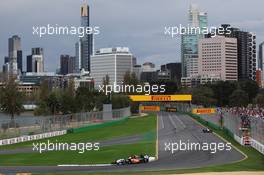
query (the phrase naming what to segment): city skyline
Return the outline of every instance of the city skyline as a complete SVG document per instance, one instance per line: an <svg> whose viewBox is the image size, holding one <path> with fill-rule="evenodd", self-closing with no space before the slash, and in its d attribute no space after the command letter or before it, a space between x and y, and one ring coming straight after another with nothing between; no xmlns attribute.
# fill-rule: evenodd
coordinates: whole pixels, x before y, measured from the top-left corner
<svg viewBox="0 0 264 175"><path fill-rule="evenodd" d="M140 64L147 61L152 61L158 66L165 62L180 62L180 36L172 39L163 34L165 25L175 26L179 24L187 24L188 18L188 9L190 2L177 2L169 0L165 3L160 0L153 0L151 8L147 0L141 1L124 1L119 0L111 1L87 1L91 10L91 25L100 27L100 35L95 38L95 49L106 47L125 46L129 47L132 53L137 57ZM25 68L25 56L30 54L31 48L36 47L43 47L45 51L45 63L46 71L54 71L59 65L60 55L63 54L75 55L74 43L76 42L77 36L47 36L40 38L32 35L32 25L39 25L55 24L64 25L80 26L80 19L79 12L82 1L73 2L69 0L63 0L59 2L52 2L52 6L50 5L51 1L39 2L34 2L30 0L23 1L23 4L16 0L10 2L6 1L1 3L0 18L4 18L9 20L3 20L3 28L0 34L0 64L3 65L5 56L7 56L7 41L10 36L18 34L21 37L24 63ZM243 2L239 1L241 10L234 13L238 0L229 1L225 0L220 2L205 0L197 0L192 2L198 4L199 10L208 12L208 18L209 26L213 25L218 26L223 23L230 23L232 26L241 28L243 30L253 32L257 34L257 45L264 40L261 25L263 26L264 20L256 14L264 3L259 0L255 0L250 2ZM14 13L9 13L14 3L18 6ZM15 17L21 15L22 12L24 17L15 23ZM257 4L254 10L246 8L253 3ZM62 14L57 12L57 7L64 7ZM38 6L42 7L43 11L41 14L37 8ZM143 13L148 5L149 9L148 14ZM212 4L218 5L217 9L212 8ZM38 11L33 18L31 14ZM45 10L49 10L49 14L45 14ZM164 8L159 9L161 3ZM226 15L219 15L220 12ZM137 9L136 13L133 9ZM62 2L65 5L61 6Z"/></svg>

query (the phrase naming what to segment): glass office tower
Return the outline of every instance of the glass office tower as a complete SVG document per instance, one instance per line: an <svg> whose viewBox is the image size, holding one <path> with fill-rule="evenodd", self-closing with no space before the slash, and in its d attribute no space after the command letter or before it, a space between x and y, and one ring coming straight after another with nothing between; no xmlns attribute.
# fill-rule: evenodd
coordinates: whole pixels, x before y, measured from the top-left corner
<svg viewBox="0 0 264 175"><path fill-rule="evenodd" d="M90 71L90 56L92 55L93 47L93 35L91 34L85 34L84 36L80 38L79 42L76 43L76 51L75 68L75 72L79 72L82 68L83 69L86 71ZM86 3L81 6L81 26L84 27L89 27L90 25L89 7Z"/></svg>
<svg viewBox="0 0 264 175"><path fill-rule="evenodd" d="M198 41L199 39L205 37L201 34L186 34L181 36L181 52L182 72L182 77L185 77L193 75L197 73L198 73ZM201 29L208 26L207 13L203 12L202 11L201 13L196 5L191 4L189 9L188 20L188 26L191 27L198 27Z"/></svg>

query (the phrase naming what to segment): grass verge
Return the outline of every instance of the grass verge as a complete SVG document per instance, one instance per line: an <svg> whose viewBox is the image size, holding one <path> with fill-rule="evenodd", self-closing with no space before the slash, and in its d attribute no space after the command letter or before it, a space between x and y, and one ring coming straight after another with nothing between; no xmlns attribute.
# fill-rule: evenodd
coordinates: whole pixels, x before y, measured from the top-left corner
<svg viewBox="0 0 264 175"><path fill-rule="evenodd" d="M0 162L1 166L41 166L45 165L46 166L66 164L79 164L83 165L90 164L100 164L104 163L108 164L119 158L125 158L131 155L145 153L154 156L155 154L155 141L150 141L144 142L134 144L120 145L109 146L103 147L98 151L87 151L82 154L76 152L70 151L59 151L45 152L40 154L38 153L25 153L21 154L3 155L0 156Z"/></svg>
<svg viewBox="0 0 264 175"><path fill-rule="evenodd" d="M151 132L156 132L156 116L154 115L144 116L146 117L133 118L129 119L115 125L98 128L94 128L87 131L83 132L68 134L61 136L51 138L47 139L38 140L38 142L45 142L48 140L51 142L56 142L70 143L91 142L98 141L107 140L115 138L129 136ZM28 141L30 142L25 142L12 145L0 146L0 149L13 149L25 147L32 147L32 143L37 141Z"/></svg>
<svg viewBox="0 0 264 175"><path fill-rule="evenodd" d="M201 168L188 169L184 169L168 171L164 171L142 172L117 172L109 173L111 172L103 173L81 173L83 172L75 173L58 173L56 174L59 175L65 174L66 175L87 175L85 174L94 175L128 175L156 175L175 174L179 174L196 173L217 172L225 172L246 171L254 171L259 172L260 175L262 175L264 171L264 156L253 148L249 147L242 146L238 143L231 137L227 135L221 130L217 130L209 127L211 129L217 134L219 135L236 147L248 156L248 158L242 161L234 163L229 164L215 165L210 166ZM49 175L55 174L57 173L49 173L51 174L46 174ZM199 120L195 119L198 122L202 124ZM41 174L36 174L39 175Z"/></svg>

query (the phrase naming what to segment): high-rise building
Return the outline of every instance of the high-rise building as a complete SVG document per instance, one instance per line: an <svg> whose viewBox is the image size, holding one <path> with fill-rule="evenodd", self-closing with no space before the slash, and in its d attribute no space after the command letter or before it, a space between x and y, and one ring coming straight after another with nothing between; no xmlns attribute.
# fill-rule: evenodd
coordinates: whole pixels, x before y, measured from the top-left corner
<svg viewBox="0 0 264 175"><path fill-rule="evenodd" d="M236 81L238 80L237 61L237 39L235 38L229 38L222 36L215 36L217 37L209 38L205 38L200 40L199 43L199 50L198 69L198 73L200 76L219 77L220 80L227 81Z"/></svg>
<svg viewBox="0 0 264 175"><path fill-rule="evenodd" d="M138 80L140 81L142 70L142 66L140 65L134 65L133 67L133 71L135 74Z"/></svg>
<svg viewBox="0 0 264 175"><path fill-rule="evenodd" d="M17 74L22 71L22 59L21 42L21 38L19 36L15 35L8 39L8 54L10 70L8 71L13 74Z"/></svg>
<svg viewBox="0 0 264 175"><path fill-rule="evenodd" d="M264 53L264 42L263 42L259 45L258 60L258 68L262 70L263 72L263 67Z"/></svg>
<svg viewBox="0 0 264 175"><path fill-rule="evenodd" d="M83 69L86 71L90 71L90 58L93 53L93 35L91 34L85 34L84 36L80 38L80 39L75 45L76 52L75 67L75 72L80 72L81 69ZM90 11L89 7L85 2L81 7L81 26L84 27L89 27L90 25Z"/></svg>
<svg viewBox="0 0 264 175"><path fill-rule="evenodd" d="M181 70L182 74L183 77L195 75L198 73L197 67L198 59L198 40L203 37L203 35L198 33L192 33L190 34L186 34L182 35L181 40L181 52L182 72ZM191 3L189 10L188 18L189 18L188 22L188 26L190 27L199 28L201 30L208 25L207 15L208 14L204 12L200 12L197 6L192 4Z"/></svg>
<svg viewBox="0 0 264 175"><path fill-rule="evenodd" d="M256 70L256 81L259 86L261 86L262 82L262 71L263 70L260 69Z"/></svg>
<svg viewBox="0 0 264 175"><path fill-rule="evenodd" d="M75 58L73 57L68 56L70 55L61 55L60 58L60 74L64 75L68 74L73 73L74 66L74 62Z"/></svg>
<svg viewBox="0 0 264 175"><path fill-rule="evenodd" d="M131 52L130 54L129 48L123 47L117 47L115 48L103 48L97 51L96 52L91 58L91 75L94 79L95 83L95 88L98 89L99 85L103 85L103 78L105 78L107 74L108 75L110 79L110 84L113 85L115 84L120 85L122 84L124 79L124 75L128 72L132 72L133 70L133 56Z"/></svg>
<svg viewBox="0 0 264 175"><path fill-rule="evenodd" d="M171 74L171 78L172 80L180 82L181 78L181 63L167 63L169 64L161 65L161 71L164 71L169 70Z"/></svg>
<svg viewBox="0 0 264 175"><path fill-rule="evenodd" d="M32 69L33 69L32 60L32 55L28 55L27 58L27 63L26 61L27 67L27 68L26 72L33 72Z"/></svg>
<svg viewBox="0 0 264 175"><path fill-rule="evenodd" d="M23 72L23 61L22 50L18 50L17 53L17 67L20 72Z"/></svg>
<svg viewBox="0 0 264 175"><path fill-rule="evenodd" d="M143 62L142 69L142 70L140 78L141 82L153 82L157 81L158 75L158 73L155 67L155 64L151 62L145 62L144 64Z"/></svg>
<svg viewBox="0 0 264 175"><path fill-rule="evenodd" d="M238 68L238 78L239 80L243 80L250 79L255 81L256 79L257 62L256 57L256 36L254 33L242 31L240 29L231 27L230 26L229 24L223 24L222 26L225 30L224 29L224 34L220 34L225 36L226 37L236 38L237 40L238 64L237 62ZM227 30L228 27L230 31Z"/></svg>
<svg viewBox="0 0 264 175"><path fill-rule="evenodd" d="M43 48L32 48L32 54L28 56L27 57L27 72L35 72L39 73L40 72L44 72L44 53Z"/></svg>
<svg viewBox="0 0 264 175"><path fill-rule="evenodd" d="M9 57L5 56L7 57L4 57L4 63L8 63L9 61Z"/></svg>

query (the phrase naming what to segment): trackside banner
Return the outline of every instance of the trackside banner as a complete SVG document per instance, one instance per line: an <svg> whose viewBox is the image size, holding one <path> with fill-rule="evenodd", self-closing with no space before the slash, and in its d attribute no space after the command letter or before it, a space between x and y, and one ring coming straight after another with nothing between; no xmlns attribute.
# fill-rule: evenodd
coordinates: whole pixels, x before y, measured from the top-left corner
<svg viewBox="0 0 264 175"><path fill-rule="evenodd" d="M141 106L138 108L142 111L160 111L160 106Z"/></svg>
<svg viewBox="0 0 264 175"><path fill-rule="evenodd" d="M211 114L216 113L216 109L214 108L194 108L192 111L193 114Z"/></svg>

